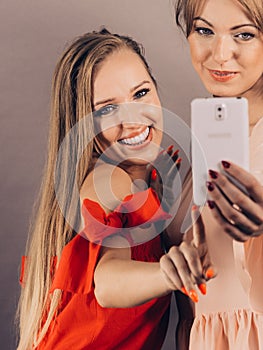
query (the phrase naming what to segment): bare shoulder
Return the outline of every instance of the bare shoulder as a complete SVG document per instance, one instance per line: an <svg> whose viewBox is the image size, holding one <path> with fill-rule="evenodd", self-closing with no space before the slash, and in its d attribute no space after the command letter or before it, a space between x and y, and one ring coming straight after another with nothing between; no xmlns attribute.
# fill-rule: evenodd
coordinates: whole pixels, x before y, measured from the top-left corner
<svg viewBox="0 0 263 350"><path fill-rule="evenodd" d="M95 167L89 174L85 180L80 190L80 194L81 202L86 198L94 201L99 203L104 209L107 212L114 210L126 196L132 193L131 191L132 183L130 176L123 170L120 167L111 165L111 164L104 163L100 165Z"/></svg>

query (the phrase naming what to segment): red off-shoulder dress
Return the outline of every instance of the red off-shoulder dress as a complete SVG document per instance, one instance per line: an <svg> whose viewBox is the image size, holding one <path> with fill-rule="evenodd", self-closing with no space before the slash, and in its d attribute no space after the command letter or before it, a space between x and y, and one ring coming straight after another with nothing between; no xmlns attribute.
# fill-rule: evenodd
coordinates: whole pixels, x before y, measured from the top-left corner
<svg viewBox="0 0 263 350"><path fill-rule="evenodd" d="M104 308L99 305L94 295L94 286L93 277L101 246L102 240L107 236L118 233L122 234L122 229L142 224L146 222L154 222L166 219L170 216L162 211L158 198L153 190L149 189L127 197L115 211L107 215L98 204L89 200L84 201L82 211L85 223L85 229L70 241L63 250L61 259L52 284L51 293L56 289L62 289L62 298L57 315L52 322L46 335L37 348L39 350L156 350L161 349L164 339L168 323L170 295L153 299L143 305L127 308ZM136 246L131 246L132 259L139 261L152 262L158 262L163 253L159 234L151 240Z"/></svg>

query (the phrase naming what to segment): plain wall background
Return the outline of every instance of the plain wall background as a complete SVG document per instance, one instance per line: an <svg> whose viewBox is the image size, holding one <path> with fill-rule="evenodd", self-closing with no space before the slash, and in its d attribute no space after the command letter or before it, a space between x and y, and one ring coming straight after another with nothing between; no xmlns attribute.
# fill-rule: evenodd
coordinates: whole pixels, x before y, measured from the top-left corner
<svg viewBox="0 0 263 350"><path fill-rule="evenodd" d="M14 318L20 287L18 282L20 259L24 252L30 215L39 186L45 159L49 113L49 99L52 73L58 57L67 43L75 37L88 31L97 30L104 25L111 31L132 36L144 45L147 59L158 82L163 106L189 122L190 101L196 96L205 96L205 92L191 66L188 49L183 35L178 33L173 15L172 0L37 0L1 0L0 5L0 30L1 42L0 87L1 125L0 130L1 164L0 173L1 195L1 240L0 251L1 267L0 284L1 288L0 299L0 329L1 349L15 349L16 339L15 335Z"/></svg>

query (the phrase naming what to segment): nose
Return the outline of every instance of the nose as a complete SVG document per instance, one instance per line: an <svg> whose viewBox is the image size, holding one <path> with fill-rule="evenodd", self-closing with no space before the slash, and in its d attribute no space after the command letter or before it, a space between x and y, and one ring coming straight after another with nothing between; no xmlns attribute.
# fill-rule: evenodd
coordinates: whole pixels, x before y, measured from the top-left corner
<svg viewBox="0 0 263 350"><path fill-rule="evenodd" d="M126 103L122 105L120 116L120 121L122 125L124 125L129 128L138 127L138 125L144 124L143 123L143 119L141 112L141 108L140 104L134 103Z"/></svg>
<svg viewBox="0 0 263 350"><path fill-rule="evenodd" d="M233 40L230 36L221 36L216 39L213 46L212 51L213 49L213 57L216 62L221 65L230 60L234 55L235 50L235 46Z"/></svg>

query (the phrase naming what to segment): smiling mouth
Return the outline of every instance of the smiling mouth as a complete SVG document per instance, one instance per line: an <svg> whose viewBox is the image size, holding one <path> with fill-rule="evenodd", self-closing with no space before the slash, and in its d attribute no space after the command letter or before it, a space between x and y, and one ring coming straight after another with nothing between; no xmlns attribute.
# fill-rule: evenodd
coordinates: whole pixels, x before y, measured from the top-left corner
<svg viewBox="0 0 263 350"><path fill-rule="evenodd" d="M122 140L118 140L119 143L124 145L135 146L143 144L147 139L149 135L150 131L150 127L148 126L145 130L145 131L140 134L135 136L135 137L120 139Z"/></svg>
<svg viewBox="0 0 263 350"><path fill-rule="evenodd" d="M209 70L209 72L214 79L217 80L222 81L226 81L231 79L235 77L237 73L238 72L232 71L227 71L213 70Z"/></svg>
<svg viewBox="0 0 263 350"><path fill-rule="evenodd" d="M216 75L220 76L224 76L235 75L236 73L237 72L223 71L212 70L211 72Z"/></svg>

